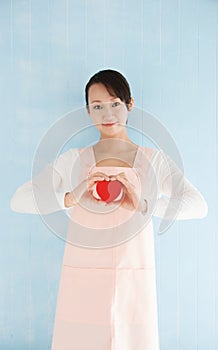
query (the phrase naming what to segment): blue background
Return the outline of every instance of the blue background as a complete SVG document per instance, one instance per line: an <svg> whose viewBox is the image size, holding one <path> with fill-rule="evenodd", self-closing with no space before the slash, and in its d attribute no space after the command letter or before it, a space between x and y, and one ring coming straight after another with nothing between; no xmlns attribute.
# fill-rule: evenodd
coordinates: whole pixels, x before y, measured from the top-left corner
<svg viewBox="0 0 218 350"><path fill-rule="evenodd" d="M206 199L209 209L208 216L203 219L176 221L164 236L155 234L159 323L161 350L218 350L217 292L218 282L217 195L217 104L218 0L203 0L99 1L95 0L85 1L55 0L21 1L0 1L0 58L1 166L0 199L1 203L0 288L0 349L50 349L64 243L49 231L38 215L14 213L10 209L10 200L17 187L30 179L33 155L42 136L54 121L68 111L81 107L85 104L84 89L89 78L98 70L108 68L119 70L129 81L136 106L152 113L166 126L175 140L183 161L186 176L200 191ZM160 219L154 218L154 224ZM81 143L86 144L84 138Z"/></svg>

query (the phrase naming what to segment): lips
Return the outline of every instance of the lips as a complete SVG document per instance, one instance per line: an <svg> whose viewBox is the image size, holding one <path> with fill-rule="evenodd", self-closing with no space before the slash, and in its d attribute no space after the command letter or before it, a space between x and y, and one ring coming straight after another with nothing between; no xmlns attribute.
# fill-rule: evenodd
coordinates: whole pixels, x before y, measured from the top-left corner
<svg viewBox="0 0 218 350"><path fill-rule="evenodd" d="M116 122L112 122L114 123L104 123L103 126L112 126L116 124Z"/></svg>

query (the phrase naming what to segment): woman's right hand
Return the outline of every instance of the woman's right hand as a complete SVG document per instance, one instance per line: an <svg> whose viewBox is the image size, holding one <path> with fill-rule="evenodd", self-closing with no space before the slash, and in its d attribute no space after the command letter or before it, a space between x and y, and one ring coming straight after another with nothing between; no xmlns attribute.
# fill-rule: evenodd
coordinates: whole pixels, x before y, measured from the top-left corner
<svg viewBox="0 0 218 350"><path fill-rule="evenodd" d="M82 197L84 200L88 200L97 201L102 200L96 198L91 194L95 185L96 182L105 180L109 181L110 180L109 176L102 172L96 172L92 174L87 178L80 183L79 184L74 190L65 194L65 200L64 198L65 207L68 208L77 205L80 201Z"/></svg>

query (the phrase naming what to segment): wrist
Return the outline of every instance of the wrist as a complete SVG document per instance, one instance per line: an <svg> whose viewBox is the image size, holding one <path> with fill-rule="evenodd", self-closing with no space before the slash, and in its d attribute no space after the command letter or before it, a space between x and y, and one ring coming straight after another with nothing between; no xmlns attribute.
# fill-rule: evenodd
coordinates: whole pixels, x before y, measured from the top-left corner
<svg viewBox="0 0 218 350"><path fill-rule="evenodd" d="M66 194L65 192L64 203L65 207L68 208L69 206L69 193L71 192L67 192Z"/></svg>
<svg viewBox="0 0 218 350"><path fill-rule="evenodd" d="M64 200L64 204L66 208L69 208L73 206L74 204L75 206L75 201L73 196L72 193L73 192L66 192L65 195Z"/></svg>
<svg viewBox="0 0 218 350"><path fill-rule="evenodd" d="M146 199L142 198L140 202L139 209L140 212L144 215L147 213L148 209L148 203Z"/></svg>

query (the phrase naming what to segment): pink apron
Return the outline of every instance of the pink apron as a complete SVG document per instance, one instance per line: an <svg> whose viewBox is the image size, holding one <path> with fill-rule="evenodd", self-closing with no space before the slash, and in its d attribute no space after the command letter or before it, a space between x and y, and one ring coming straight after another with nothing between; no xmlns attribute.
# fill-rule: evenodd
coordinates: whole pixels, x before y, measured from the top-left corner
<svg viewBox="0 0 218 350"><path fill-rule="evenodd" d="M136 226L140 227L144 217L141 213L128 210L120 206L110 212L100 215L96 212L77 205L73 207L70 216L72 220L69 226L63 261L56 311L52 343L52 350L159 350L155 264L153 230L153 225L151 219L140 232ZM101 171L109 175L123 172L131 182L140 187L144 174L141 155L142 148L137 152L133 168L121 167L96 167L92 148L88 147L85 152L80 148L81 168L80 181L93 172ZM101 246L104 247L104 237L114 242L118 236L124 243L107 248L83 248L82 244L90 238L89 244L101 241ZM74 232L73 227L73 221L82 226L86 226L85 232ZM96 237L94 232L87 237L88 227L97 229ZM81 246L77 246L70 244L75 239L81 239ZM100 229L108 228L105 235ZM126 224L127 235L124 234ZM108 233L112 232L111 237ZM132 229L132 238L130 234Z"/></svg>

